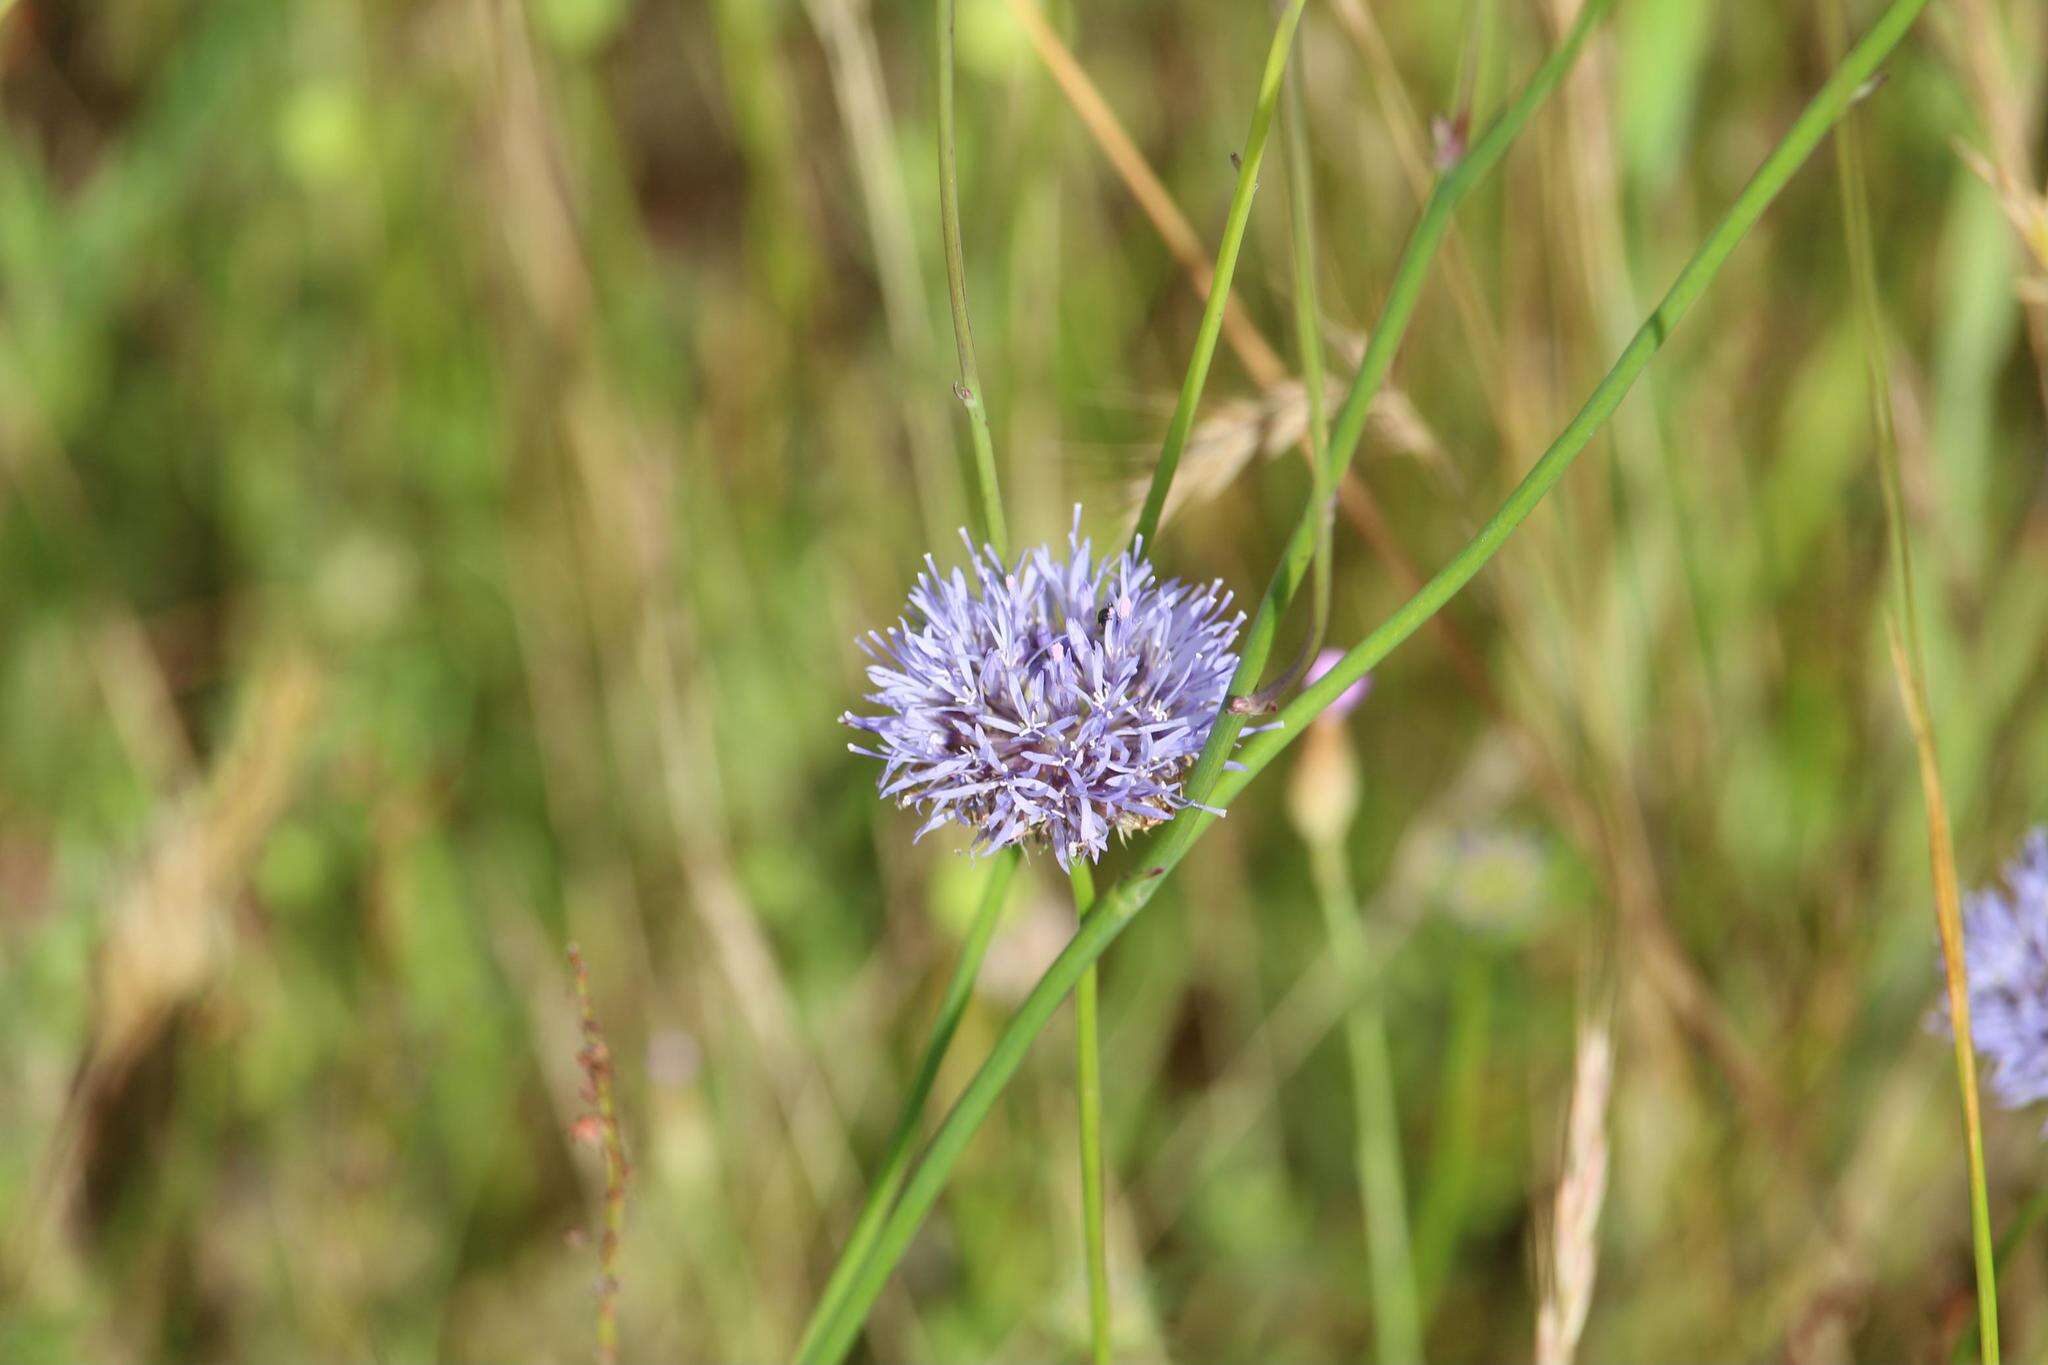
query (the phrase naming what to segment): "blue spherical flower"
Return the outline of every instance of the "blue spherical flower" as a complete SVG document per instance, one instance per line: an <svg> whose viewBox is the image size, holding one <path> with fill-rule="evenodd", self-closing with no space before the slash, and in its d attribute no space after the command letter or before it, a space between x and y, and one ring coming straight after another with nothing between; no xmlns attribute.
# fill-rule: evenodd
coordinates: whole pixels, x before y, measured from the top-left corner
<svg viewBox="0 0 2048 1365"><path fill-rule="evenodd" d="M1963 921L1971 1026L1975 1048L1987 1060L1989 1086L2002 1105L2014 1109L2048 1097L2048 828L2037 828L2028 837L2019 856L2004 868L2004 886L1984 889L1967 898Z"/></svg>
<svg viewBox="0 0 2048 1365"><path fill-rule="evenodd" d="M879 715L844 714L844 723L874 735L874 748L848 747L884 761L880 793L930 815L917 837L951 820L973 830L977 852L1028 842L1048 846L1064 869L1076 856L1092 862L1105 851L1110 832L1128 833L1168 819L1186 804L1181 785L1205 741L1238 661L1232 647L1244 619L1218 581L1202 587L1158 578L1138 547L1098 561L1078 530L1078 510L1065 555L1045 546L1029 551L1009 570L991 549L970 546L968 569L942 573L930 558L909 597L907 616L884 634L871 632L861 645L876 662L867 670Z"/></svg>

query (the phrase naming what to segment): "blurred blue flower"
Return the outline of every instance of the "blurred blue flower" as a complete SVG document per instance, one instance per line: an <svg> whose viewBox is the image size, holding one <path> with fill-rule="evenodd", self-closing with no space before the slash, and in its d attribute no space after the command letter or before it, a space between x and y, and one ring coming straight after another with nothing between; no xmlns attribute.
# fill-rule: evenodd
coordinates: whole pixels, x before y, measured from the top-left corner
<svg viewBox="0 0 2048 1365"><path fill-rule="evenodd" d="M2015 1109L2048 1097L2048 828L2037 828L2025 839L2020 855L2004 868L2004 886L1984 889L1967 898L1963 923L1972 1035L1975 1048L1987 1060L1989 1087L2002 1105Z"/></svg>
<svg viewBox="0 0 2048 1365"><path fill-rule="evenodd" d="M1243 620L1219 582L1199 586L1158 578L1138 547L1099 561L1078 531L1079 509L1064 555L1044 546L1028 552L1008 571L992 550L971 544L969 569L943 574L928 556L899 625L863 639L878 715L843 714L842 722L874 735L874 747L848 746L886 763L878 783L882 795L929 814L918 838L950 820L973 830L977 852L1025 842L1049 847L1063 869L1077 856L1092 862L1106 850L1109 832L1127 833L1159 823L1187 805L1180 787L1210 731L1237 660L1233 647Z"/></svg>

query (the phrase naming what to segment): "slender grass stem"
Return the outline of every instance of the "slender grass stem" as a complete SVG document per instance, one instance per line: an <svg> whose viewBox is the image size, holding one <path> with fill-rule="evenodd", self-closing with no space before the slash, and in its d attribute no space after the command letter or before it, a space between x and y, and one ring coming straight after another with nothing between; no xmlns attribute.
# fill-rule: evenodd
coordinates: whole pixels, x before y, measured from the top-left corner
<svg viewBox="0 0 2048 1365"><path fill-rule="evenodd" d="M1909 531L1905 519L1882 312L1877 293L1868 201L1855 122L1845 123L1836 144L1839 191L1855 301L1870 385L1879 472L1895 570L1896 616L1904 620L1903 640L1897 626L1887 620L1898 683L1917 753L1935 888L1936 918L1954 1034L1959 1096L1963 1121L1978 1309L1977 1338L1988 1365L1999 1361L1996 1277L1997 1253L1993 1247L1968 994L1967 969L1963 954L1959 887L1927 693L1924 657L1918 623ZM1840 0L1825 7L1829 46L1839 47L1845 25Z"/></svg>
<svg viewBox="0 0 2048 1365"><path fill-rule="evenodd" d="M1466 1219L1480 1140L1493 990L1486 954L1470 951L1462 956L1453 988L1453 1013L1435 1108L1437 1134L1429 1170L1417 1201L1413 1253L1421 1315L1427 1321L1442 1295Z"/></svg>
<svg viewBox="0 0 2048 1365"><path fill-rule="evenodd" d="M1351 1070L1357 1164L1369 1259L1377 1356L1382 1365L1420 1365L1424 1358L1418 1288L1411 1248L1396 1106L1381 992L1374 991L1352 1005L1345 1022L1346 1045ZM1310 845L1313 874L1332 956L1349 980L1363 977L1370 952L1343 845L1340 840L1316 839Z"/></svg>
<svg viewBox="0 0 2048 1365"><path fill-rule="evenodd" d="M1021 857L1012 847L992 857L986 882L960 955L941 1000L939 1012L904 1105L885 1145L883 1159L845 1247L801 1339L797 1357L804 1358L814 1346L819 1330L842 1303L855 1274L871 1252L883 1222L907 1174L920 1121L940 1069L967 1006Z"/></svg>
<svg viewBox="0 0 2048 1365"><path fill-rule="evenodd" d="M1081 977L1075 996L1077 1051L1077 1097L1083 1224L1089 1303L1091 1358L1097 1365L1106 1365L1111 1356L1111 1327L1104 1215L1104 1168L1102 1150L1102 1105L1097 968L1092 964ZM1076 859L1069 868L1077 921L1085 921L1095 905L1095 888L1089 863Z"/></svg>
<svg viewBox="0 0 2048 1365"><path fill-rule="evenodd" d="M1329 441L1320 309L1316 281L1316 245L1312 170L1309 157L1302 63L1297 63L1287 74L1282 122L1289 200L1297 349L1307 405L1314 506L1318 509L1317 538L1313 562L1309 656L1319 648L1327 628L1331 591L1332 528L1336 479L1326 457Z"/></svg>
<svg viewBox="0 0 2048 1365"><path fill-rule="evenodd" d="M1979 1309L1978 1331L1985 1365L1997 1365L2000 1358L1995 1280L1995 1258L1989 1219L1987 1180L1982 1151L1982 1121L1976 1080L1968 992L1961 931L1960 897L1950 826L1917 652L1910 655L1894 620L1886 619L1894 665L1918 757L1935 891L1936 915L1952 1023L1965 1140L1972 1235Z"/></svg>
<svg viewBox="0 0 2048 1365"><path fill-rule="evenodd" d="M1238 753L1239 768L1222 774L1220 756L1205 782L1189 781L1190 796L1212 807L1189 809L1150 838L1137 855L1137 871L1111 888L1036 983L937 1132L863 1268L848 1301L806 1361L842 1360L889 1272L907 1248L974 1132L1013 1077L1030 1047L1082 975L1132 921L1225 806L1345 690L1407 639L1478 572L1555 484L1608 417L1691 304L1913 23L1928 0L1894 0L1794 121L1579 412L1471 542L1396 612L1281 711L1280 725L1255 737ZM1553 85L1563 69L1557 60L1584 37L1577 28L1531 83ZM1501 118L1528 117L1528 89ZM1234 737L1242 721L1225 712L1214 727ZM1581 11L1581 20L1606 7L1595 0ZM1340 437L1333 439L1332 460L1345 448Z"/></svg>
<svg viewBox="0 0 2048 1365"><path fill-rule="evenodd" d="M937 0L938 57L938 143L940 203L944 251L952 321L961 377L955 392L968 413L972 450L965 469L978 539L995 549L1000 558L1008 558L1007 532L992 441L975 354L967 303L965 270L959 220L955 119L955 0Z"/></svg>
<svg viewBox="0 0 2048 1365"><path fill-rule="evenodd" d="M1343 1015L1354 1124L1354 1154L1378 1361L1422 1363L1422 1319L1403 1178L1396 1104L1380 990L1360 994ZM1317 723L1317 746L1296 772L1291 811L1309 852L1312 879L1331 958L1347 982L1368 976L1369 948L1350 873L1345 837L1355 818L1356 792L1341 774L1353 770L1341 724L1327 716ZM1309 653L1318 647L1327 618L1328 516L1321 523L1313 570L1315 611ZM1297 311L1313 317L1313 285L1301 263L1311 258L1297 226ZM1328 486L1320 410L1311 402L1312 445L1319 480L1315 495L1319 504ZM1291 134L1298 126L1295 82L1290 80L1286 118ZM1300 163L1296 138L1288 137L1289 171ZM1316 354L1312 336L1302 337L1304 356ZM1296 225L1306 221L1305 205L1296 198ZM1291 189L1301 183L1290 175Z"/></svg>
<svg viewBox="0 0 2048 1365"><path fill-rule="evenodd" d="M1187 372L1135 528L1134 539L1150 543L1156 532L1175 471L1187 441L1220 334L1232 282L1289 53L1306 0L1289 0L1269 49L1245 146L1238 160L1238 176L1227 214L1214 272Z"/></svg>
<svg viewBox="0 0 2048 1365"><path fill-rule="evenodd" d="M591 1120L603 1157L605 1176L605 1213L599 1243L599 1268L596 1358L600 1365L616 1365L618 1358L618 1259L625 1218L625 1186L629 1171L614 1094L614 1070L609 1047L593 1005L587 968L579 947L572 943L567 950L579 1011L583 1045L577 1059L585 1075Z"/></svg>

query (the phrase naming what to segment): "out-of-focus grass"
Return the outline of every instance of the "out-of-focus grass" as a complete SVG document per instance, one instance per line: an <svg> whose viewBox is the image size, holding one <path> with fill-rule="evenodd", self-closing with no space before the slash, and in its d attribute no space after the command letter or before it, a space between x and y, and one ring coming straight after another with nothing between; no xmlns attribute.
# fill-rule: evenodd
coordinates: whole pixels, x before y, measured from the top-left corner
<svg viewBox="0 0 2048 1365"><path fill-rule="evenodd" d="M928 12L921 4L450 0L408 6L172 0L76 7L21 0L0 35L0 1358L581 1357L595 1337L594 1251L567 1243L602 1198L596 1155L575 1145L578 1025L560 945L582 942L613 1051L634 1174L621 1266L625 1358L769 1359L791 1348L893 1120L980 882L943 836L913 848L833 719L861 689L855 631L887 621L920 556L961 522L936 220ZM1926 1356L1968 1317L1969 1243L1946 1048L1921 1027L1936 990L1918 790L1884 652L1885 548L1861 338L1831 176L1811 166L1736 258L1598 451L1450 615L1479 654L1484 691L1431 634L1391 661L1350 726L1367 778L1351 848L1391 1045L1428 1348L1441 1361L1529 1354L1536 1221L1557 1181L1581 979L1598 964L1619 980L1610 1180L1585 1358ZM1125 1349L1189 1359L1358 1357L1373 1342L1341 1023L1356 988L1327 958L1306 860L1272 793L1255 788L1103 970L1110 1253ZM1361 467L1406 552L1433 565L1534 456L1826 66L1820 12L1635 0L1465 218L1395 376L1446 452L1442 465L1380 450ZM1981 878L2048 807L2048 445L2001 206L1950 145L1985 142L1965 36L1937 13L1859 113L1936 724L1964 879ZM1057 535L1076 499L1109 535L1165 421L1200 305L999 4L961 10L963 239L1014 540ZM873 1324L879 1355L943 1359L1071 1355L1085 1333L1068 1048L1048 1046L986 1130ZM1386 81L1426 116L1467 88L1494 102L1556 34L1549 7L1374 6L1388 62L1332 6L1310 6L1301 46L1332 357L1371 315L1417 202ZM1046 10L1199 233L1219 231L1271 17L1259 5L1149 3ZM1256 590L1307 477L1276 460L1168 525L1164 566ZM1067 926L1059 878L1030 862L939 1091L955 1086ZM1284 193L1266 175L1236 289L1268 338L1291 336ZM1401 598L1400 577L1340 524L1331 639L1346 642ZM2047 1180L2035 1117L1989 1115L1993 1223ZM2048 1265L2027 1245L2001 1270L2009 1350L2040 1352ZM2000 30L2018 91L2044 68L2040 15L2015 4ZM1254 391L1226 356L1210 401Z"/></svg>

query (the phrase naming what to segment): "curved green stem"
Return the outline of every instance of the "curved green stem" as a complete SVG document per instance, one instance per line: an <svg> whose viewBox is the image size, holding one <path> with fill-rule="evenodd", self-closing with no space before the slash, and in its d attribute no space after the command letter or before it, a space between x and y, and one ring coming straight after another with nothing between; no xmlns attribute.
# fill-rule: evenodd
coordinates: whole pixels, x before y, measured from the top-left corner
<svg viewBox="0 0 2048 1365"><path fill-rule="evenodd" d="M1192 790L1216 806L1227 804L1325 708L1415 631L1477 572L1551 489L1619 402L1684 312L1908 29L1928 0L1894 0L1793 123L1583 407L1479 534L1407 603L1283 710L1279 727L1256 736L1239 754L1241 767ZM1111 889L1035 985L938 1131L893 1213L846 1306L810 1361L838 1361L844 1356L881 1285L937 1199L962 1151L1058 1007L1080 978L1141 910L1217 814L1190 808L1153 836L1139 853L1138 871ZM1227 712L1216 723L1220 731L1235 718ZM1581 17L1599 7L1588 3Z"/></svg>
<svg viewBox="0 0 2048 1365"><path fill-rule="evenodd" d="M885 1146L883 1160L838 1263L805 1330L798 1353L800 1359L811 1350L822 1327L842 1303L855 1274L866 1259L909 1169L913 1144L926 1103L969 1000L982 963L1000 918L1008 889L1020 860L1018 851L1012 847L995 855L958 962L947 984L932 1033L920 1062L909 1094Z"/></svg>
<svg viewBox="0 0 2048 1365"><path fill-rule="evenodd" d="M955 124L955 0L938 0L938 139L940 203L943 242L951 312L961 379L954 392L968 413L972 447L967 473L971 509L977 521L975 530L981 542L994 548L999 558L1007 558L1007 529L1002 507L992 439L977 366L967 304L964 259L959 222Z"/></svg>
<svg viewBox="0 0 2048 1365"><path fill-rule="evenodd" d="M1107 1365L1111 1351L1111 1329L1104 1213L1104 1170L1102 1150L1101 1085L1097 967L1091 965L1082 975L1074 998L1077 1045L1077 1095L1083 1222L1089 1300L1091 1356L1096 1365ZM1096 900L1090 864L1077 859L1069 870L1078 922L1087 920Z"/></svg>
<svg viewBox="0 0 2048 1365"><path fill-rule="evenodd" d="M1259 171L1289 52L1306 0L1289 0L1269 49L1244 150L1238 159L1238 174L1191 359L1134 531L1134 542L1154 539L1175 471L1186 444L1219 337L1241 244L1247 227Z"/></svg>

